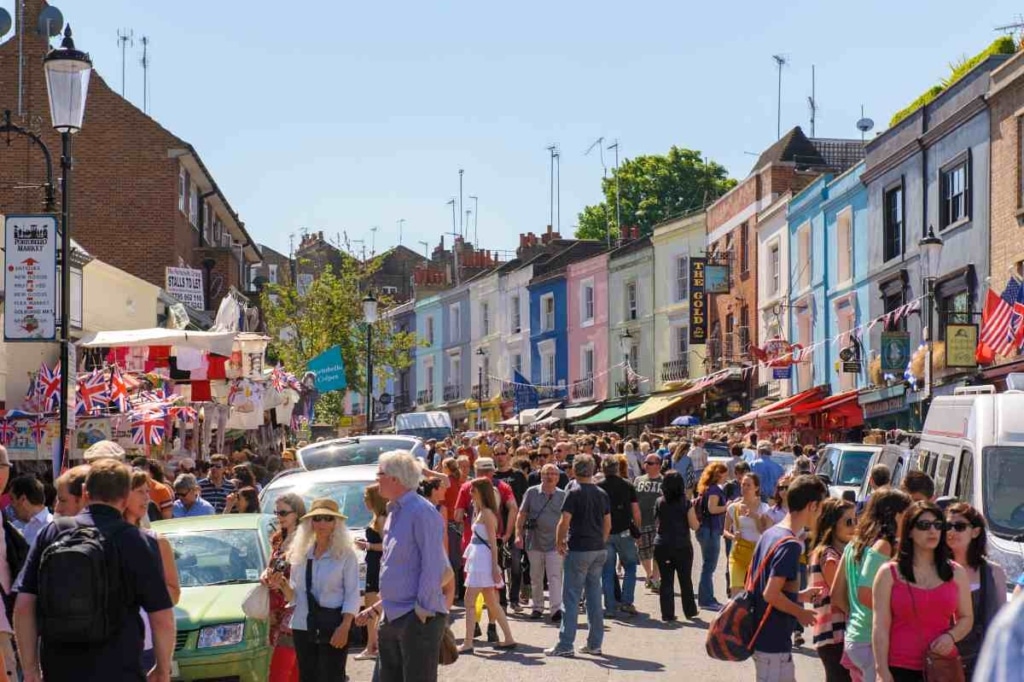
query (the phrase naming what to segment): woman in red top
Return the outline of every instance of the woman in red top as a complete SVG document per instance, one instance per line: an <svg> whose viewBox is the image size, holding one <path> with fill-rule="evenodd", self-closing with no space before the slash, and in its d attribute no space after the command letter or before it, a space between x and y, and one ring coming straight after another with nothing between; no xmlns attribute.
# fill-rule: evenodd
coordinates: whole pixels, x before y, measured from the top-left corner
<svg viewBox="0 0 1024 682"><path fill-rule="evenodd" d="M305 504L299 495L292 493L282 494L276 501L274 513L277 519L278 527L270 537L272 553L268 567L261 577L261 582L269 587L270 606L269 613L269 642L274 647L268 677L269 682L298 682L299 674L296 656L289 625L293 609L288 603L281 590L271 586L274 573L281 573L287 578L290 573L290 565L286 558L300 519L306 512Z"/></svg>
<svg viewBox="0 0 1024 682"><path fill-rule="evenodd" d="M913 503L905 515L900 533L897 559L878 572L873 587L874 607L872 641L878 679L882 682L924 682L925 656L957 656L956 643L969 634L973 620L969 578L964 568L953 562L946 541L946 523L942 511L930 501Z"/></svg>

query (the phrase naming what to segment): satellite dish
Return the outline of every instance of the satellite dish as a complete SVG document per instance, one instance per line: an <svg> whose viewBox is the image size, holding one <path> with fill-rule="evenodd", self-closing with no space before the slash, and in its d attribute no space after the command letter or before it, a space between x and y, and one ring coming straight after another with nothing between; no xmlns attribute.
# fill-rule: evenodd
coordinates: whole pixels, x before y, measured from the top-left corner
<svg viewBox="0 0 1024 682"><path fill-rule="evenodd" d="M12 17L6 9L0 8L0 36L7 34L12 29Z"/></svg>
<svg viewBox="0 0 1024 682"><path fill-rule="evenodd" d="M874 125L874 121L872 119L864 117L857 121L856 126L863 134L873 129Z"/></svg>
<svg viewBox="0 0 1024 682"><path fill-rule="evenodd" d="M40 35L47 36L51 38L60 35L64 27L64 19L62 14L59 9L53 6L46 6L40 13L38 20L38 31Z"/></svg>

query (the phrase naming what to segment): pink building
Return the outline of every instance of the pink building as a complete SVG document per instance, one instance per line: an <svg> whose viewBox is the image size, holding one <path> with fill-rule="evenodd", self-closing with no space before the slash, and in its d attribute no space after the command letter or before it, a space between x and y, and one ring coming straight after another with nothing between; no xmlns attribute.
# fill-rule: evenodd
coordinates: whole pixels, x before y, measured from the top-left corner
<svg viewBox="0 0 1024 682"><path fill-rule="evenodd" d="M608 347L608 256L606 252L590 258L570 264L567 268L567 284L569 379L570 386L569 399L572 404L579 405L608 400L610 376L608 370L610 364Z"/></svg>

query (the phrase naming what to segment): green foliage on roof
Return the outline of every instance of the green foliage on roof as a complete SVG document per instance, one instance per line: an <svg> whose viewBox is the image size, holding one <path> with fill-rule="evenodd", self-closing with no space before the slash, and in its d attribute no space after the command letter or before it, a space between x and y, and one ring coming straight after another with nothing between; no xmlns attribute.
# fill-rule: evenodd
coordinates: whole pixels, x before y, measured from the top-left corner
<svg viewBox="0 0 1024 682"><path fill-rule="evenodd" d="M934 100L938 95L958 81L972 69L991 55L1000 54L1012 54L1016 52L1017 46L1011 36L1004 36L997 39L983 51L970 58L964 56L959 61L950 64L950 74L917 98L905 108L895 113L890 120L889 126L893 127L906 118L918 109Z"/></svg>

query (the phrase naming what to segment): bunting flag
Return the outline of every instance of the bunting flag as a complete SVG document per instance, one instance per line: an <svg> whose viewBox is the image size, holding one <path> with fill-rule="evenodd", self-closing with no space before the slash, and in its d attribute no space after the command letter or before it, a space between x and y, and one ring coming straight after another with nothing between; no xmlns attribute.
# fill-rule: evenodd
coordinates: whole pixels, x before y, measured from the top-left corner
<svg viewBox="0 0 1024 682"><path fill-rule="evenodd" d="M1016 277L1011 276L1001 296L997 296L991 288L987 292L982 318L981 335L976 353L976 360L981 364L990 364L997 355L1008 355L1020 346L1024 329L1024 290Z"/></svg>
<svg viewBox="0 0 1024 682"><path fill-rule="evenodd" d="M61 380L61 368L59 360L52 371L43 363L40 367L37 386L41 399L41 408L46 411L57 411L60 406Z"/></svg>
<svg viewBox="0 0 1024 682"><path fill-rule="evenodd" d="M110 382L109 405L113 408L122 413L128 412L131 406L127 385L119 368L116 364L111 367Z"/></svg>
<svg viewBox="0 0 1024 682"><path fill-rule="evenodd" d="M76 415L87 415L96 414L109 405L110 395L106 379L102 373L97 368L85 378L77 383L78 401L76 407Z"/></svg>
<svg viewBox="0 0 1024 682"><path fill-rule="evenodd" d="M172 419L177 420L181 420L186 423L194 422L197 418L198 413L196 409L187 405L176 405L170 407L168 411Z"/></svg>
<svg viewBox="0 0 1024 682"><path fill-rule="evenodd" d="M0 442L5 446L9 444L14 438L16 434L16 429L14 423L9 420L5 419L0 422Z"/></svg>
<svg viewBox="0 0 1024 682"><path fill-rule="evenodd" d="M46 422L42 416L37 416L33 421L30 428L32 435L34 441L37 445L41 443L45 435L46 427Z"/></svg>
<svg viewBox="0 0 1024 682"><path fill-rule="evenodd" d="M147 410L133 414L131 425L133 443L148 447L152 445L159 446L163 441L165 429L164 417L160 412Z"/></svg>
<svg viewBox="0 0 1024 682"><path fill-rule="evenodd" d="M282 366L279 364L273 368L270 377L270 382L273 389L280 392L287 388L287 383L284 370Z"/></svg>

